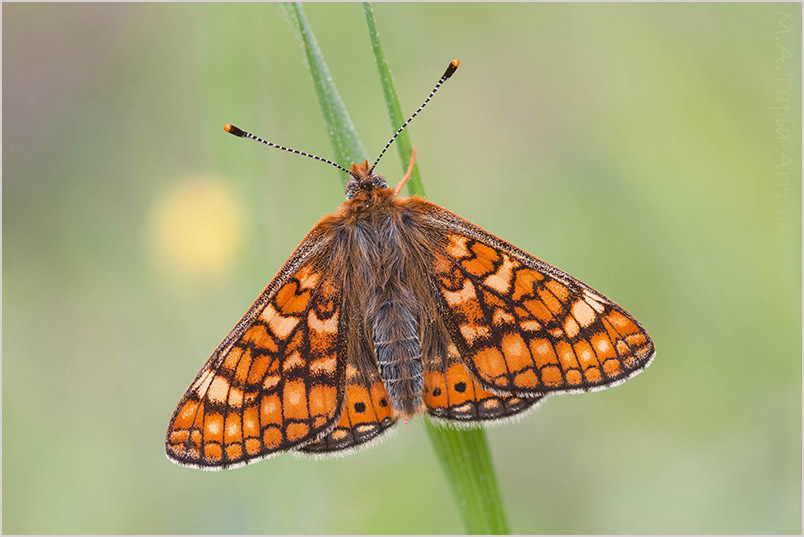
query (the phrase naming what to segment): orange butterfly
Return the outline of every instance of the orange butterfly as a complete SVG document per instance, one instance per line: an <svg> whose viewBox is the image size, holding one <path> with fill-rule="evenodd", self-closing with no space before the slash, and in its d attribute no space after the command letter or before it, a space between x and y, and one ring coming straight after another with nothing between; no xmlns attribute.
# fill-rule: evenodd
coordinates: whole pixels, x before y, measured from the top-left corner
<svg viewBox="0 0 804 537"><path fill-rule="evenodd" d="M622 382L644 369L656 354L647 332L628 312L587 285L421 197L401 198L397 194L409 175L393 190L372 170L401 130L416 116L460 64L454 60L420 108L400 128L370 168L367 161L351 166L345 201L334 214L322 218L204 365L173 413L166 436L167 458L179 464L205 469L233 468L291 450L315 454L341 452L375 439L398 421L426 411L434 419L467 425L510 417L533 407L547 395L600 389ZM227 124L227 132L290 151L238 129Z"/></svg>

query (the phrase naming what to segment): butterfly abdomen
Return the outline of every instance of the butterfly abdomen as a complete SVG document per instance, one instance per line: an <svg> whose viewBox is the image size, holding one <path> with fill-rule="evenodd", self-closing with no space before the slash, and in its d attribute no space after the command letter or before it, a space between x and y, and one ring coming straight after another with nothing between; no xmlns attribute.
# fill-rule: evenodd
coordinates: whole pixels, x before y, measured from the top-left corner
<svg viewBox="0 0 804 537"><path fill-rule="evenodd" d="M375 353L379 369L393 406L398 411L408 415L414 414L422 404L423 369L420 342L418 332L418 323L411 309L399 300L388 298L373 316L372 328Z"/></svg>

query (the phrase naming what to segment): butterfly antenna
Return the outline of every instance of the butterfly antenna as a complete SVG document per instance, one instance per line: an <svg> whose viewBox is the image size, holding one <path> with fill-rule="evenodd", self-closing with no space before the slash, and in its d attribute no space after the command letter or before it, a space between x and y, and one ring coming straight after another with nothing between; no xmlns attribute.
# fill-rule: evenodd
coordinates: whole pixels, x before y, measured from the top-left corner
<svg viewBox="0 0 804 537"><path fill-rule="evenodd" d="M265 140L230 124L224 125L224 130L229 133L239 137L248 138L272 147L311 158L331 165L350 175L350 171L332 161L301 151L285 147Z"/></svg>
<svg viewBox="0 0 804 537"><path fill-rule="evenodd" d="M452 76L460 64L460 60L456 59L449 63L449 65L429 95L421 105L395 133L385 146L370 168L369 173L371 173L385 153L399 135L414 118L419 114L432 98L444 82Z"/></svg>

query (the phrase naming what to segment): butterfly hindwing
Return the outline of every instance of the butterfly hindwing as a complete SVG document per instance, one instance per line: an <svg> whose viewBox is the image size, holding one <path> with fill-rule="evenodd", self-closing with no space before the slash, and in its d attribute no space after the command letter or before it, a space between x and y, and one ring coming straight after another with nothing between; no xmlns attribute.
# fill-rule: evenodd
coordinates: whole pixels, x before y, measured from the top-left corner
<svg viewBox="0 0 804 537"><path fill-rule="evenodd" d="M317 238L312 232L207 362L180 402L170 422L166 439L168 457L181 464L208 469L228 468L248 463L312 441L331 430L339 418L344 397L345 359L344 331L341 318L341 290L326 269L316 259Z"/></svg>
<svg viewBox="0 0 804 537"><path fill-rule="evenodd" d="M469 424L486 421L501 420L528 410L540 400L540 396L527 398L514 395L499 395L491 393L484 389L475 381L458 353L454 344L449 346L445 363L440 360L431 360L425 364L424 377L424 390L423 399L428 412L433 417L445 421Z"/></svg>
<svg viewBox="0 0 804 537"><path fill-rule="evenodd" d="M438 206L426 202L435 225L445 233L442 247L433 253L432 281L444 308L444 322L469 370L486 389L519 395L540 394L601 388L627 379L646 367L654 355L653 343L644 328L626 311L590 287L560 270L522 251Z"/></svg>
<svg viewBox="0 0 804 537"><path fill-rule="evenodd" d="M338 454L366 443L380 436L396 423L396 417L384 384L371 351L371 346L359 320L360 313L354 309L351 317L352 327L346 336L348 340L347 349L346 386L340 422L324 438L303 447L300 451L315 455Z"/></svg>

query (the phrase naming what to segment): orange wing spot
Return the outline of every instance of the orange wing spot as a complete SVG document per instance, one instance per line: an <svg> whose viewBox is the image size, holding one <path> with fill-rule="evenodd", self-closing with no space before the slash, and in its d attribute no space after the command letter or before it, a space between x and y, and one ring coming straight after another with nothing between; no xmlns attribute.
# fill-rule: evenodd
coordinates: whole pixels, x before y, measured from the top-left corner
<svg viewBox="0 0 804 537"><path fill-rule="evenodd" d="M637 329L633 322L619 312L615 310L609 313L606 317L617 330L622 334L635 332Z"/></svg>
<svg viewBox="0 0 804 537"><path fill-rule="evenodd" d="M511 288L513 275L512 274L512 270L515 266L513 262L507 256L503 256L503 263L495 273L489 276L484 280L484 284L502 294L507 294Z"/></svg>
<svg viewBox="0 0 804 537"><path fill-rule="evenodd" d="M531 369L516 375L513 382L516 387L522 388L526 388L531 389L536 388L541 385L534 371Z"/></svg>
<svg viewBox="0 0 804 537"><path fill-rule="evenodd" d="M607 359L603 364L603 369L606 375L610 377L618 376L621 372L620 363L615 359Z"/></svg>
<svg viewBox="0 0 804 537"><path fill-rule="evenodd" d="M388 395L385 387L382 382L376 382L371 386L370 393L378 421L391 416L391 407L390 405L378 407L378 403L384 399L385 399L387 403Z"/></svg>
<svg viewBox="0 0 804 537"><path fill-rule="evenodd" d="M177 415L173 423L173 429L186 429L191 427L197 411L199 403L194 401L186 401Z"/></svg>
<svg viewBox="0 0 804 537"><path fill-rule="evenodd" d="M552 346L548 340L544 339L535 339L530 341L530 348L532 356L536 365L541 368L549 364L559 365L559 361Z"/></svg>
<svg viewBox="0 0 804 537"><path fill-rule="evenodd" d="M336 334L338 327L338 315L332 315L327 319L322 321L317 315L315 311L311 310L308 315L308 325L315 332L327 334Z"/></svg>
<svg viewBox="0 0 804 537"><path fill-rule="evenodd" d="M581 366L585 369L591 366L597 367L599 363L590 345L587 341L583 340L578 342L574 345L575 352Z"/></svg>
<svg viewBox="0 0 804 537"><path fill-rule="evenodd" d="M523 305L533 316L543 323L549 322L553 319L553 315L541 300L532 300L524 301Z"/></svg>
<svg viewBox="0 0 804 537"><path fill-rule="evenodd" d="M239 418L235 415L227 415L224 433L224 442L227 444L236 442L240 442L243 440L243 436Z"/></svg>
<svg viewBox="0 0 804 537"><path fill-rule="evenodd" d="M561 302L553 295L551 291L543 287L538 289L538 295L542 301L553 314L558 314L561 312L562 308Z"/></svg>
<svg viewBox="0 0 804 537"><path fill-rule="evenodd" d="M227 380L220 376L216 376L210 385L206 395L211 401L218 402L224 402L228 396L229 384Z"/></svg>
<svg viewBox="0 0 804 537"><path fill-rule="evenodd" d="M372 422L375 418L372 416L373 412L368 412L372 407L368 390L361 385L352 384L347 387L347 405L348 417L352 424ZM359 413L355 411L355 404L359 403L363 405L364 411Z"/></svg>
<svg viewBox="0 0 804 537"><path fill-rule="evenodd" d="M597 333L591 336L591 342L594 349L598 355L599 359L603 360L616 357L616 353L611 345L609 338L603 333Z"/></svg>
<svg viewBox="0 0 804 537"><path fill-rule="evenodd" d="M500 326L508 324L513 324L515 321L515 317L502 309L496 309L493 315L492 322L495 326Z"/></svg>
<svg viewBox="0 0 804 537"><path fill-rule="evenodd" d="M589 382L598 382L602 379L600 369L597 367L590 367L584 371L584 375Z"/></svg>
<svg viewBox="0 0 804 537"><path fill-rule="evenodd" d="M286 434L289 441L295 441L300 439L308 435L310 430L308 425L305 423L292 423L286 426Z"/></svg>
<svg viewBox="0 0 804 537"><path fill-rule="evenodd" d="M558 299L560 301L564 302L568 299L569 295L569 291L566 287L555 280L548 280L545 284L552 292Z"/></svg>
<svg viewBox="0 0 804 537"><path fill-rule="evenodd" d="M605 309L604 303L606 302L605 299L586 290L584 290L584 300L594 311L598 313L602 313Z"/></svg>
<svg viewBox="0 0 804 537"><path fill-rule="evenodd" d="M221 460L223 452L220 444L214 443L207 443L204 447L205 459L210 462L217 462Z"/></svg>
<svg viewBox="0 0 804 537"><path fill-rule="evenodd" d="M244 410L243 417L243 432L246 437L258 437L260 428L258 410L256 406L249 406Z"/></svg>
<svg viewBox="0 0 804 537"><path fill-rule="evenodd" d="M572 338L579 334L580 328L578 324L573 317L567 316L565 320L564 327L564 331L568 337Z"/></svg>
<svg viewBox="0 0 804 537"><path fill-rule="evenodd" d="M618 339L615 344L618 355L622 357L632 356L631 350L626 343L622 339Z"/></svg>
<svg viewBox="0 0 804 537"><path fill-rule="evenodd" d="M261 401L260 416L260 422L263 424L281 424L283 420L282 411L282 407L278 394L271 394L273 395L263 396Z"/></svg>
<svg viewBox="0 0 804 537"><path fill-rule="evenodd" d="M194 429L191 433L191 443L197 447L200 447L202 441L202 437L201 433L198 429Z"/></svg>
<svg viewBox="0 0 804 537"><path fill-rule="evenodd" d="M487 338L490 334L490 330L484 326L473 324L465 324L460 326L459 330L469 346L472 346L477 339Z"/></svg>
<svg viewBox="0 0 804 537"><path fill-rule="evenodd" d="M488 399L482 402L481 405L484 409L489 410L493 410L499 408L502 404L500 400L495 398L496 399ZM516 398L513 398L511 400L515 402Z"/></svg>
<svg viewBox="0 0 804 537"><path fill-rule="evenodd" d="M571 385L577 385L582 384L583 378L579 370L575 369L571 369L566 371L565 375L567 382Z"/></svg>
<svg viewBox="0 0 804 537"><path fill-rule="evenodd" d="M430 407L445 407L447 403L446 386L444 375L428 370L425 374L424 384L429 388L424 395L425 404Z"/></svg>
<svg viewBox="0 0 804 537"><path fill-rule="evenodd" d="M283 362L282 367L283 372L287 372L295 368L302 368L307 364L302 358L300 353L297 351L287 356L286 356Z"/></svg>
<svg viewBox="0 0 804 537"><path fill-rule="evenodd" d="M597 316L595 312L589 304L582 300L577 300L573 305L571 311L572 315L583 327L587 327L594 322Z"/></svg>
<svg viewBox="0 0 804 537"><path fill-rule="evenodd" d="M171 432L169 442L172 444L182 444L186 443L189 438L189 430L185 429L184 430L174 431Z"/></svg>
<svg viewBox="0 0 804 537"><path fill-rule="evenodd" d="M646 337L641 333L634 334L630 334L625 337L626 342L633 347L637 347L642 345L646 343Z"/></svg>
<svg viewBox="0 0 804 537"><path fill-rule="evenodd" d="M263 433L263 443L268 450L274 449L281 444L284 438L281 432L278 427L274 426L269 426Z"/></svg>
<svg viewBox="0 0 804 537"><path fill-rule="evenodd" d="M556 341L554 346L562 366L565 370L573 368L579 367L571 345L565 341Z"/></svg>
<svg viewBox="0 0 804 537"><path fill-rule="evenodd" d="M473 360L476 367L485 375L492 378L496 378L504 375L507 371L503 356L497 348L493 347L489 347L479 351L475 355Z"/></svg>
<svg viewBox="0 0 804 537"><path fill-rule="evenodd" d="M256 348L265 348L274 353L278 348L275 344L271 336L264 325L260 324L255 324L245 332L242 338L242 343L253 343Z"/></svg>
<svg viewBox="0 0 804 537"><path fill-rule="evenodd" d="M448 236L450 243L446 246L445 250L447 254L456 259L460 259L471 255L467 247L467 243L468 239L466 237L458 235L450 234Z"/></svg>
<svg viewBox="0 0 804 537"><path fill-rule="evenodd" d="M314 270L310 266L306 266L299 270L296 276L300 283L301 287L307 289L311 289L315 287L318 282L320 278L320 273Z"/></svg>
<svg viewBox="0 0 804 537"><path fill-rule="evenodd" d="M228 404L231 408L238 409L242 406L243 400L243 391L232 386L229 391Z"/></svg>
<svg viewBox="0 0 804 537"><path fill-rule="evenodd" d="M227 370L232 371L236 368L242 354L242 349L237 347L233 347L226 356L225 360L222 364L222 367Z"/></svg>
<svg viewBox="0 0 804 537"><path fill-rule="evenodd" d="M501 343L502 349L508 369L512 372L520 371L533 365L533 361L527 345L519 333L510 333L503 336Z"/></svg>
<svg viewBox="0 0 804 537"><path fill-rule="evenodd" d="M203 397L207 390L214 377L214 372L210 368L203 373L193 385L191 389L193 389L199 396Z"/></svg>
<svg viewBox="0 0 804 537"><path fill-rule="evenodd" d="M286 382L283 388L283 405L285 418L298 419L308 419L309 417L307 406L307 400L306 387L304 381L293 381Z"/></svg>
<svg viewBox="0 0 804 537"><path fill-rule="evenodd" d="M255 455L260 452L262 446L260 440L257 438L249 438L244 441L246 452L251 455Z"/></svg>
<svg viewBox="0 0 804 537"><path fill-rule="evenodd" d="M525 296L532 295L533 291L533 284L537 281L541 280L544 277L534 271L528 270L520 270L517 274L515 280L513 292L511 298L515 301L520 301Z"/></svg>
<svg viewBox="0 0 804 537"><path fill-rule="evenodd" d="M472 389L474 383L468 374L467 370L463 364L458 363L450 367L447 371L446 376L446 380L448 392L448 398L450 407L461 404L469 400L474 400L475 396ZM463 391L459 391L458 386L463 387Z"/></svg>
<svg viewBox="0 0 804 537"><path fill-rule="evenodd" d="M234 376L236 383L244 384L247 379L250 367L253 361L250 353L245 353L242 357L237 366Z"/></svg>
<svg viewBox="0 0 804 537"><path fill-rule="evenodd" d="M208 413L205 419L204 436L206 441L212 441L220 443L223 441L223 416L218 413Z"/></svg>
<svg viewBox="0 0 804 537"><path fill-rule="evenodd" d="M310 388L309 401L310 413L315 416L329 416L334 415L336 409L337 395L337 389L332 386L325 386L317 385Z"/></svg>
<svg viewBox="0 0 804 537"><path fill-rule="evenodd" d="M225 449L227 458L232 461L236 461L240 460L243 456L243 450L241 444L238 443L236 444L227 445Z"/></svg>
<svg viewBox="0 0 804 537"><path fill-rule="evenodd" d="M495 266L500 260L500 256L496 251L480 243L476 243L471 246L471 251L475 254L475 258L462 261L462 267L474 276L479 277L488 275L493 271Z"/></svg>
<svg viewBox="0 0 804 537"><path fill-rule="evenodd" d="M313 418L312 427L315 429L319 429L323 427L326 423L328 419L328 416L316 416L314 417Z"/></svg>
<svg viewBox="0 0 804 537"><path fill-rule="evenodd" d="M463 287L460 291L450 291L446 289L443 290L443 295L448 305L452 306L456 306L471 300L476 300L476 294L474 286L469 279L465 279Z"/></svg>
<svg viewBox="0 0 804 537"><path fill-rule="evenodd" d="M262 384L264 391L268 392L272 391L279 383L282 378L278 375L269 375L265 377Z"/></svg>
<svg viewBox="0 0 804 537"><path fill-rule="evenodd" d="M295 281L290 281L281 288L277 293L274 301L283 315L299 315L305 311L310 301L310 291L303 291L299 293L298 287Z"/></svg>
<svg viewBox="0 0 804 537"><path fill-rule="evenodd" d="M557 366L553 365L547 365L541 369L541 376L543 381L545 385L552 387L557 387L563 385L563 378L560 370Z"/></svg>
<svg viewBox="0 0 804 537"><path fill-rule="evenodd" d="M523 321L519 323L519 328L523 331L532 332L536 332L541 331L543 327L539 322L532 320L526 320L528 321Z"/></svg>
<svg viewBox="0 0 804 537"><path fill-rule="evenodd" d="M252 361L250 370L248 372L247 382L250 384L256 384L262 381L264 376L272 362L273 358L269 355L265 354L257 357Z"/></svg>
<svg viewBox="0 0 804 537"><path fill-rule="evenodd" d="M300 320L297 317L283 316L273 308L271 304L268 304L263 311L260 317L263 321L267 323L272 332L280 339L286 338L296 326Z"/></svg>
<svg viewBox="0 0 804 537"><path fill-rule="evenodd" d="M310 363L310 373L315 375L318 374L335 375L337 363L336 356L333 355L315 360Z"/></svg>
<svg viewBox="0 0 804 537"><path fill-rule="evenodd" d="M370 422L372 423L362 424L355 426L355 431L361 434L366 434L373 431L377 429L377 424L374 422Z"/></svg>
<svg viewBox="0 0 804 537"><path fill-rule="evenodd" d="M336 429L330 435L333 440L338 441L342 440L343 439L347 436L348 436L348 431L345 429Z"/></svg>

